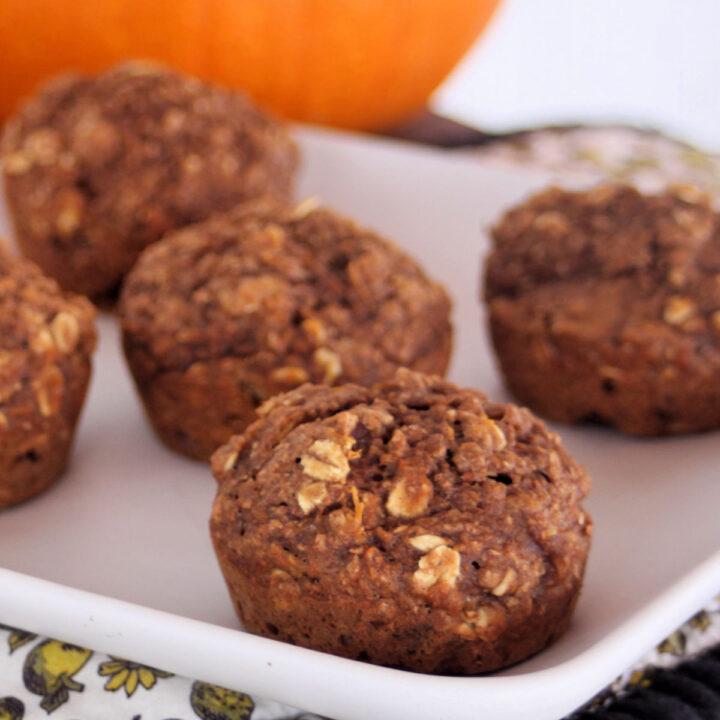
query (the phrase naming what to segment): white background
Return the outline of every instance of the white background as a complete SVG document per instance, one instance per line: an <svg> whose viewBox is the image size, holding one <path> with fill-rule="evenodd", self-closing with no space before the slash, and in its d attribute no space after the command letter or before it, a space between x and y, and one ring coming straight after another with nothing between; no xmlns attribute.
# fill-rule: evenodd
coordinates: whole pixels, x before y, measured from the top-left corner
<svg viewBox="0 0 720 720"><path fill-rule="evenodd" d="M549 123L621 121L658 128L710 151L720 152L720 0L503 0L485 34L434 96L433 109L489 131L502 131Z"/></svg>

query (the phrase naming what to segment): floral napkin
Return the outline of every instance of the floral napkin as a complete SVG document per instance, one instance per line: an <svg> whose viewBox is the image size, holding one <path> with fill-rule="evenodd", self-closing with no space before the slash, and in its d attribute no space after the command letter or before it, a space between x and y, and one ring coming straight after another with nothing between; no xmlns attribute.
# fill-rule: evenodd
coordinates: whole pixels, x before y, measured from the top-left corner
<svg viewBox="0 0 720 720"><path fill-rule="evenodd" d="M125 659L107 655L67 643L6 626L0 624L0 720L31 720L50 717L54 720L226 720L272 720L288 719L309 720L318 717L274 702L250 696L240 691L221 688L204 682L195 681Z"/></svg>

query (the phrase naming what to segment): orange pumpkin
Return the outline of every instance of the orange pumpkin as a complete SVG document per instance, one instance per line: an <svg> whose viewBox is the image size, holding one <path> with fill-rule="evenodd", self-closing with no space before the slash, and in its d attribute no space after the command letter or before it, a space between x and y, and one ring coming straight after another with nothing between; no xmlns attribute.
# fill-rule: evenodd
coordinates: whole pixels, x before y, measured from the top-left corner
<svg viewBox="0 0 720 720"><path fill-rule="evenodd" d="M244 89L261 104L289 118L359 129L378 128L394 124L418 110L479 34L500 0L0 0L0 118L5 117L45 77L67 70L98 71L126 58L151 58L212 81Z"/></svg>

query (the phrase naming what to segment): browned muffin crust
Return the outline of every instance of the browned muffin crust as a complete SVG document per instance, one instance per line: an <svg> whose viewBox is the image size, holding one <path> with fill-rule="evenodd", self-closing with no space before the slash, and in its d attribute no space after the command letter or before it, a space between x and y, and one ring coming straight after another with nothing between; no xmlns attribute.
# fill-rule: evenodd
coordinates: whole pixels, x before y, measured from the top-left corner
<svg viewBox="0 0 720 720"><path fill-rule="evenodd" d="M451 348L450 303L444 289L430 281L414 261L387 241L326 209L313 209L305 203L292 210L259 200L178 232L147 249L127 277L119 305L126 356L152 423L163 441L177 451L202 460L256 418L255 409L268 397L306 382L338 384L350 381L368 384L391 376L399 365L442 375L446 369Z"/></svg>
<svg viewBox="0 0 720 720"><path fill-rule="evenodd" d="M59 78L47 85L8 123L2 142L3 169L8 201L21 250L67 289L95 297L113 291L143 248L173 229L204 219L214 212L228 210L240 201L266 194L288 201L297 160L296 148L280 125L250 105L242 95L225 91L159 67L139 63L123 65L97 77L71 76Z"/></svg>
<svg viewBox="0 0 720 720"><path fill-rule="evenodd" d="M0 508L8 507L37 494L51 484L63 471L67 463L76 423L82 406L90 374L90 356L95 347L94 308L84 297L62 293L54 280L45 277L33 263L11 256L4 244L0 242Z"/></svg>
<svg viewBox="0 0 720 720"><path fill-rule="evenodd" d="M564 422L600 421L632 434L653 435L714 429L720 426L720 237L718 219L707 198L690 188L677 188L656 196L645 196L626 186L600 186L588 192L570 192L555 188L539 194L507 213L493 231L495 245L487 260L485 296L489 306L489 322L496 351L507 383L514 396L544 416Z"/></svg>
<svg viewBox="0 0 720 720"><path fill-rule="evenodd" d="M261 408L262 419L213 454L212 466L219 485L210 524L215 549L237 612L249 631L347 657L423 672L473 674L508 666L542 649L566 629L579 592L590 542L591 520L580 504L591 484L586 472L565 453L557 437L526 409L492 403L479 391L463 389L436 378L400 369L394 379L369 388L352 385L330 388L307 385L272 399Z"/></svg>

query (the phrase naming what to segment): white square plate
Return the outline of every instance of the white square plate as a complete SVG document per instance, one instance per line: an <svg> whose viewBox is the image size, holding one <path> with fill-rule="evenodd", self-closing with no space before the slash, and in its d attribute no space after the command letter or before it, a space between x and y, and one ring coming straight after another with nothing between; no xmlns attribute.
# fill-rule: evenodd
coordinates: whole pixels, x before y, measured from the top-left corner
<svg viewBox="0 0 720 720"><path fill-rule="evenodd" d="M99 320L101 338L90 395L81 423L70 470L56 486L39 497L0 515L0 621L193 677L275 699L342 720L411 717L415 720L528 718L555 720L583 702L720 590L719 433L663 440L637 440L599 429L558 428L570 452L588 468L595 484L588 506L595 520L596 532L584 590L570 631L550 649L504 672L477 678L432 677L350 661L249 635L239 629L206 532L215 484L208 469L167 452L155 439L143 417L122 358L114 319L106 315ZM507 399L493 362L478 296L480 259L488 246L484 231L506 207L549 181L540 173L510 171L426 149L319 130L300 129L296 132L305 155L299 197L311 194L397 241L424 264L430 274L447 285L455 301L456 344L450 379L480 388L496 399Z"/></svg>

